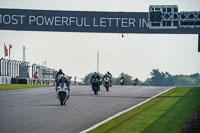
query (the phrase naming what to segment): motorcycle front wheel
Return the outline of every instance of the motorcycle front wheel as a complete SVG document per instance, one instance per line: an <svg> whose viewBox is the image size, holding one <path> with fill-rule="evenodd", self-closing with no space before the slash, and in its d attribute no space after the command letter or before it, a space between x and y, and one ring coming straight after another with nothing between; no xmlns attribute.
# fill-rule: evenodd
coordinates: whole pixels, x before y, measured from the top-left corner
<svg viewBox="0 0 200 133"><path fill-rule="evenodd" d="M94 93L96 95L98 95L98 90L95 90Z"/></svg>
<svg viewBox="0 0 200 133"><path fill-rule="evenodd" d="M106 91L109 91L109 87L107 85L106 87Z"/></svg>
<svg viewBox="0 0 200 133"><path fill-rule="evenodd" d="M60 104L61 106L66 104L64 102L65 96L65 95L66 94L62 93L60 95Z"/></svg>
<svg viewBox="0 0 200 133"><path fill-rule="evenodd" d="M98 86L94 86L94 89L93 90L95 95L98 95L98 89L99 91Z"/></svg>

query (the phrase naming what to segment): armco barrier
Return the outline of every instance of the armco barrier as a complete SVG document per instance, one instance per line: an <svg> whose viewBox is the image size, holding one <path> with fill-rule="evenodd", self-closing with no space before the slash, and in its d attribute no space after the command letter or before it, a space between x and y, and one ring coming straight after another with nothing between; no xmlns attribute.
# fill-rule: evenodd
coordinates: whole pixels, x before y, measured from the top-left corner
<svg viewBox="0 0 200 133"><path fill-rule="evenodd" d="M11 77L7 76L0 76L0 84L11 84Z"/></svg>
<svg viewBox="0 0 200 133"><path fill-rule="evenodd" d="M0 76L0 84L25 84L40 85L55 85L55 79L42 79L26 78L12 78L8 76Z"/></svg>
<svg viewBox="0 0 200 133"><path fill-rule="evenodd" d="M40 85L55 85L55 79L41 79L27 78L19 78L17 81L18 84L25 84Z"/></svg>

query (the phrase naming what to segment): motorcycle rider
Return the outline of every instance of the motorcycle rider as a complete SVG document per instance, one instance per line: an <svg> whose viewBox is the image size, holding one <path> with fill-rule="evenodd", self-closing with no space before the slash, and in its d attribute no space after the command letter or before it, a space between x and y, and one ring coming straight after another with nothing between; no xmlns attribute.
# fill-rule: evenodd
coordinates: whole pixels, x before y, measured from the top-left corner
<svg viewBox="0 0 200 133"><path fill-rule="evenodd" d="M56 73L56 81L58 79L58 75L62 75L61 74L65 75L62 71L62 69L58 69L60 70Z"/></svg>
<svg viewBox="0 0 200 133"><path fill-rule="evenodd" d="M138 83L138 79L137 77L134 81L133 85L136 86Z"/></svg>
<svg viewBox="0 0 200 133"><path fill-rule="evenodd" d="M93 79L97 78L99 81L99 86L100 84L100 79L101 79L100 75L96 72L95 71L91 78L90 83L92 84Z"/></svg>
<svg viewBox="0 0 200 133"><path fill-rule="evenodd" d="M60 81L58 81L58 76L61 75L65 75L62 70L63 69L59 69L59 70L56 74L56 79L55 77L56 85L56 90L57 92L57 88L59 85ZM71 81L70 83L70 79L73 77L69 76L65 76L65 81L70 92L70 86L69 88Z"/></svg>
<svg viewBox="0 0 200 133"><path fill-rule="evenodd" d="M124 83L125 85L125 77L123 75L120 79L121 82L121 79Z"/></svg>
<svg viewBox="0 0 200 133"><path fill-rule="evenodd" d="M66 76L66 82L69 92L70 90L71 78L73 77L70 76Z"/></svg>
<svg viewBox="0 0 200 133"><path fill-rule="evenodd" d="M56 92L57 90L58 84L59 86L58 76L62 74L65 75L62 71L62 69L58 69L60 70L56 73L55 79L56 83Z"/></svg>
<svg viewBox="0 0 200 133"><path fill-rule="evenodd" d="M110 85L109 83L110 87L112 87L112 79L111 81L112 77L112 75L108 70L107 73L103 76L102 80L103 79L106 77L108 77L110 81Z"/></svg>

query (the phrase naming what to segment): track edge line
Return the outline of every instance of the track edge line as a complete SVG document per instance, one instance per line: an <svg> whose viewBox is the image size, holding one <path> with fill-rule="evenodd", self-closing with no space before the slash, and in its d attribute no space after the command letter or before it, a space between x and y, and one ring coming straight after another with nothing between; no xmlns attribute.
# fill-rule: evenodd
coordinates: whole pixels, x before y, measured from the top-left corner
<svg viewBox="0 0 200 133"><path fill-rule="evenodd" d="M149 98L142 102L137 104L138 105L135 105L131 107L116 114L100 122L96 124L91 127L89 127L89 128L84 130L78 133L86 133L94 129L107 122L125 113L143 104L160 95L176 87L174 86L162 92L160 92L160 93L155 95L150 98Z"/></svg>

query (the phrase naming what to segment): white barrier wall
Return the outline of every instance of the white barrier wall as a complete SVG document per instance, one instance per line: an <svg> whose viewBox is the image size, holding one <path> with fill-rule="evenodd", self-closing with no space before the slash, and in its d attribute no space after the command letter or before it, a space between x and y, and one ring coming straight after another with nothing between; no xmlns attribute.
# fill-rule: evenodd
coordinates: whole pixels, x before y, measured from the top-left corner
<svg viewBox="0 0 200 133"><path fill-rule="evenodd" d="M11 84L11 77L7 76L0 76L0 84Z"/></svg>

